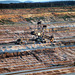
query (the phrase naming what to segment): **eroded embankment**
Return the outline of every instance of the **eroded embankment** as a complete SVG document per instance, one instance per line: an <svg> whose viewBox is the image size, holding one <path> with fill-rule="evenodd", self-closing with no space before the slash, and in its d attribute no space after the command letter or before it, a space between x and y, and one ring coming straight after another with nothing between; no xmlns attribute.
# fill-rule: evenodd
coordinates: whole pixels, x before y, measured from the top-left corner
<svg viewBox="0 0 75 75"><path fill-rule="evenodd" d="M74 59L75 53L75 47L62 47L64 48L56 47L58 48L44 49L32 50L21 52L10 53L10 55L6 54L6 57L0 57L0 73L13 72L14 71L27 70L31 70L43 68L47 68L58 67L65 67L66 65L66 67L70 66L74 66L75 65L74 61L75 63L75 57ZM69 71L71 72L75 72L75 68L74 68ZM63 72L62 69L61 71Z"/></svg>
<svg viewBox="0 0 75 75"><path fill-rule="evenodd" d="M34 23L34 25L36 21L41 20L41 21L47 23L45 22L50 22L65 21L74 21L75 19L75 10L74 6L72 7L64 7L66 8L62 7L64 8L60 7L46 8L42 8L28 9L1 9L0 12L0 24L10 24L11 23L12 24L16 22L27 22Z"/></svg>
<svg viewBox="0 0 75 75"><path fill-rule="evenodd" d="M25 21L32 22L32 23L39 20L51 22L62 21L74 21L75 19L74 20L75 16L75 12L53 12L55 13L51 12L47 12L49 13L45 13L31 14L32 13L28 14L7 14L9 15L5 14L0 15L0 22L3 23L7 23L5 24L16 22L20 22Z"/></svg>

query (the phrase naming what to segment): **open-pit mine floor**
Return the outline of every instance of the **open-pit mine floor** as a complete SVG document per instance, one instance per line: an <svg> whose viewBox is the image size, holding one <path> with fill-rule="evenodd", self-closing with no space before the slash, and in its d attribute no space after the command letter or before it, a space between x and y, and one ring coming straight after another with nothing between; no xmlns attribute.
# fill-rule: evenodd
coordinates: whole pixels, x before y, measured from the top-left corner
<svg viewBox="0 0 75 75"><path fill-rule="evenodd" d="M49 36L52 35L54 35L54 41L52 44L47 38L47 43L33 44L29 44L15 45L14 42L9 44L9 42L17 40L17 38L23 37L28 38L32 38L33 36L34 35L30 35L30 32L35 29L36 29L36 24L35 26L33 25L27 26L27 27L23 25L24 26L11 26L7 25L3 26L1 24L0 29L0 75L24 75L26 74L31 75L35 75L33 74L37 75L39 74L42 75L57 75L69 73L75 73L75 22L71 22L73 23L68 23L48 24L46 25L48 26L45 34Z"/></svg>

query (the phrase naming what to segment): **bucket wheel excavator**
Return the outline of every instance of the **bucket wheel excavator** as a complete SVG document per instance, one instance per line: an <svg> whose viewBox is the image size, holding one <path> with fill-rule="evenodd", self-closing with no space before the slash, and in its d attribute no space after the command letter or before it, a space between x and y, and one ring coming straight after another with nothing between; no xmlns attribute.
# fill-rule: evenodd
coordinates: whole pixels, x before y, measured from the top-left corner
<svg viewBox="0 0 75 75"><path fill-rule="evenodd" d="M37 29L36 27L34 31L30 31L32 32L30 34L35 36L36 38L35 39L33 38L30 39L22 38L17 39L16 44L23 44L28 42L26 41L34 41L34 43L46 43L47 42L46 39L47 39L51 42L55 41L54 40L54 36L53 35L49 36L46 35L46 31L47 25L42 25L41 22L42 21L37 22ZM24 42L23 43L23 41L24 41Z"/></svg>

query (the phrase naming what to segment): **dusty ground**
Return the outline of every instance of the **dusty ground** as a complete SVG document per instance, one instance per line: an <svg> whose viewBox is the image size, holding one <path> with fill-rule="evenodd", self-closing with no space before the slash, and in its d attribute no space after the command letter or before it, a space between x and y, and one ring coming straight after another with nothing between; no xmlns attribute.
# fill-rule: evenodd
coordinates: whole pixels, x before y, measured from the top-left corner
<svg viewBox="0 0 75 75"><path fill-rule="evenodd" d="M8 58L2 58L0 57L1 58L0 61L0 73L10 72L14 71L25 70L30 70L37 69L46 68L57 67L57 68L59 67L63 67L67 66L65 67L71 66L71 69L73 67L75 59L74 57L75 53L74 54L75 47L65 47L63 48L46 49L41 49L40 51L40 49L33 51L35 50L30 51L20 52L16 53L16 52L12 54L11 54L10 58L8 54L7 57ZM75 70L73 71L74 73L75 71ZM14 54L14 58L13 56Z"/></svg>
<svg viewBox="0 0 75 75"><path fill-rule="evenodd" d="M74 7L69 6L71 7L66 7L64 8L60 7L46 8L41 8L27 9L1 9L0 12L0 23L3 24L11 24L9 23L13 24L15 22L20 22L22 23L25 22L23 23L28 22L35 24L36 24L37 21L40 20L45 23L48 22L64 21L74 21L75 19L75 7L73 6Z"/></svg>
<svg viewBox="0 0 75 75"><path fill-rule="evenodd" d="M62 37L75 36L75 7L73 6L74 7L59 8L55 7L51 8L44 8L28 9L0 9L0 43L5 43L9 42L14 41L21 37L29 38L34 37L28 33L35 29L32 29L37 27L37 21L41 20L42 21L42 25L45 24L48 26L46 33L47 35L51 35L53 34L55 38L60 37L58 38ZM0 54L0 73L5 73L18 71L23 70L30 70L39 69L43 70L40 68L50 68L50 70L53 66L55 68L62 67L69 67L71 68L61 69L60 70L44 71L44 72L42 71L38 73L37 71L35 74L34 70L32 74L35 75L39 74L41 75L46 74L50 75L51 74L53 75L58 74L56 75L61 74L70 73L75 72L75 45L71 47L68 46L64 47L59 47L43 49L32 50L20 52L4 53L7 55ZM9 44L5 49L5 46L0 45L0 51L12 50L22 49L25 48L25 45L16 46L12 46L12 48L9 47ZM61 30L62 28L61 29L60 27L60 31L54 31L58 28L52 28L56 26L69 26L68 29L69 30ZM48 27L52 27L51 29ZM72 26L74 27L71 27Z"/></svg>

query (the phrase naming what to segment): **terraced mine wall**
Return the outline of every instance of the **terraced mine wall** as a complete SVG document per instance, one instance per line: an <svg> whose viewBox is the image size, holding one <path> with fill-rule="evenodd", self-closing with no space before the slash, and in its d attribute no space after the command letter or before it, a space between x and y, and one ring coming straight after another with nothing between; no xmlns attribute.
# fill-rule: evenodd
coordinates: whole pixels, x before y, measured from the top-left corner
<svg viewBox="0 0 75 75"><path fill-rule="evenodd" d="M75 11L74 13L75 9L71 7L71 11L69 7L68 7L64 9L62 8L61 7L59 11L57 8L47 8L49 9L44 8L40 8L32 9L34 11L31 11L31 9L5 9L1 9L0 12L1 12L0 15L0 75L5 74L3 75L20 74L27 74L32 75L36 74L36 75L40 74L47 75L58 75L62 74L71 73L75 72ZM10 42L15 41L19 38L22 37L29 38L33 38L32 34L31 36L30 33L31 31L36 29L37 27L37 20L39 20L39 18L42 22L42 25L45 24L47 25L47 29L45 34L49 36L52 35L54 35L54 41L52 45L49 41L51 40L45 39L49 42L48 43L42 44L30 44L24 45L26 44L21 45L17 45L9 43ZM32 23L34 24L30 24L30 22ZM12 24L10 23L13 22ZM40 11L41 10L43 11ZM42 17L43 16L45 17Z"/></svg>
<svg viewBox="0 0 75 75"><path fill-rule="evenodd" d="M37 22L37 18L38 19L42 20L42 22L44 22L43 19L44 20L48 22L61 21L74 21L75 19L74 18L75 14L74 16L75 12L60 12L62 13L58 12L50 13L52 12L49 13L44 13L38 14L40 13L36 14L10 14L6 15L8 14L4 14L2 15L1 13L0 18L2 20L0 20L3 24L3 22L7 24L9 23L13 23L18 22L26 21L34 23L36 20ZM61 15L62 15L62 16L61 17ZM9 18L10 18L10 19L9 20Z"/></svg>
<svg viewBox="0 0 75 75"><path fill-rule="evenodd" d="M12 24L20 22L22 23L23 21L24 23L27 22L31 23L36 24L36 21L40 20L44 23L51 22L66 21L74 21L75 19L75 11L74 6L70 6L72 7L64 7L66 8L58 7L45 8L41 8L27 9L0 9L0 24Z"/></svg>
<svg viewBox="0 0 75 75"><path fill-rule="evenodd" d="M12 41L16 41L16 40L21 37L30 38L34 38L32 37L34 36L30 35L31 31L36 30L34 29L38 26L36 25L32 25L28 26L24 25L23 26L19 25L19 26L15 24L16 26L2 25L0 25L0 37L1 35L0 39L0 43L8 43ZM58 38L62 37L62 38L67 36L67 37L71 36L75 36L75 23L74 22L70 23L69 22L63 23L53 23L52 21L52 24L47 24L47 29L46 34L49 36L53 34L55 39ZM42 25L43 25L43 24L42 23Z"/></svg>
<svg viewBox="0 0 75 75"><path fill-rule="evenodd" d="M47 68L51 69L52 67L56 68L55 67L59 68L59 67L63 68L61 67L72 67L70 68L72 69L68 68L68 71L66 72L62 69L59 71L62 71L58 73L60 74L61 72L62 74L65 73L67 73L69 70L69 73L74 72L75 72L75 66L74 68L75 62L75 57L74 59L75 52L74 54L75 47L61 47L63 48L58 47L56 48L41 49L34 50L30 50L19 52L15 52L8 54L10 53L5 54L7 55L3 57L0 56L0 73L13 72L13 71L16 72L14 71L27 70L31 70L44 68L47 69ZM53 73L51 71L45 71L47 72L42 72L40 73L44 73L48 72L46 73L49 73L51 72L51 74ZM54 74L55 71L53 71ZM63 70L65 72L62 72Z"/></svg>

